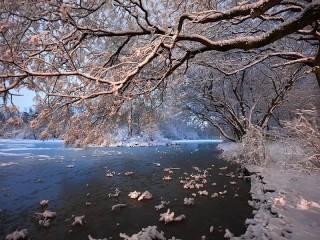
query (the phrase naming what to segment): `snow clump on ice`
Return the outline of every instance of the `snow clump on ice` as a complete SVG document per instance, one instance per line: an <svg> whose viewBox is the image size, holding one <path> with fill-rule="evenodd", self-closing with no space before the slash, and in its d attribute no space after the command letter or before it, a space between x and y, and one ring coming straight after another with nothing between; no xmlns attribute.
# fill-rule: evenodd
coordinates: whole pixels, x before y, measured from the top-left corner
<svg viewBox="0 0 320 240"><path fill-rule="evenodd" d="M165 202L167 201L161 201L161 204L157 206L155 206L155 208L157 211L161 209L165 208L165 205L169 205L170 203L170 201Z"/></svg>
<svg viewBox="0 0 320 240"><path fill-rule="evenodd" d="M188 206L193 205L194 205L194 198L184 198L184 205L190 205Z"/></svg>
<svg viewBox="0 0 320 240"><path fill-rule="evenodd" d="M120 237L126 240L166 240L166 238L164 236L164 232L160 232L157 230L157 226L148 226L147 228L143 228L139 233L135 234L134 233L131 237L123 233L120 233Z"/></svg>
<svg viewBox="0 0 320 240"><path fill-rule="evenodd" d="M128 206L125 204L115 204L117 205L113 205L111 210L114 211L114 210L118 210L119 209Z"/></svg>
<svg viewBox="0 0 320 240"><path fill-rule="evenodd" d="M129 197L133 199L137 199L141 193L136 191L132 192L131 191L128 195Z"/></svg>
<svg viewBox="0 0 320 240"><path fill-rule="evenodd" d="M174 221L183 221L181 220L185 219L185 215L183 214L175 218L174 215L176 213L172 212L170 214L170 209L168 209L166 213L160 214L160 220L159 218L160 223L162 221L166 223L164 224Z"/></svg>
<svg viewBox="0 0 320 240"><path fill-rule="evenodd" d="M36 213L36 214L41 216L45 218L51 218L55 216L56 216L56 212L52 212L48 210L46 210L42 213Z"/></svg>
<svg viewBox="0 0 320 240"><path fill-rule="evenodd" d="M88 239L91 240L108 240L108 238L98 239L93 238L91 235L88 235Z"/></svg>
<svg viewBox="0 0 320 240"><path fill-rule="evenodd" d="M17 230L12 233L7 235L5 239L8 240L13 240L24 239L28 236L28 232L27 229L24 229L20 231Z"/></svg>
<svg viewBox="0 0 320 240"><path fill-rule="evenodd" d="M208 192L205 190L203 191L198 191L198 193L201 197L201 195L206 196L208 196Z"/></svg>
<svg viewBox="0 0 320 240"><path fill-rule="evenodd" d="M45 206L48 205L49 200L41 200L40 203L41 206Z"/></svg>
<svg viewBox="0 0 320 240"><path fill-rule="evenodd" d="M108 195L109 199L111 197L118 197L121 191L117 188L116 188L114 193L109 193Z"/></svg>
<svg viewBox="0 0 320 240"><path fill-rule="evenodd" d="M147 200L148 199L152 199L152 194L150 192L146 191L142 193L142 195L138 198L138 202L139 201L146 199Z"/></svg>
<svg viewBox="0 0 320 240"><path fill-rule="evenodd" d="M72 223L73 227L75 225L83 225L83 220L85 217L85 215L81 215L83 216L75 216L74 218L74 222Z"/></svg>

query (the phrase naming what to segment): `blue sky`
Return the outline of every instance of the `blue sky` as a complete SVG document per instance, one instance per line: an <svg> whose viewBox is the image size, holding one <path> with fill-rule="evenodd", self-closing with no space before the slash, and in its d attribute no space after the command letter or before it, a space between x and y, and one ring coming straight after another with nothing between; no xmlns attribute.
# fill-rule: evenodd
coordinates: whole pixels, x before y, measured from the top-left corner
<svg viewBox="0 0 320 240"><path fill-rule="evenodd" d="M33 98L35 95L33 92L25 88L24 88L19 91L15 91L15 93L22 95L24 96L14 96L13 99L14 104L18 106L21 112L22 111L27 110L31 107L33 107L34 101L33 103Z"/></svg>

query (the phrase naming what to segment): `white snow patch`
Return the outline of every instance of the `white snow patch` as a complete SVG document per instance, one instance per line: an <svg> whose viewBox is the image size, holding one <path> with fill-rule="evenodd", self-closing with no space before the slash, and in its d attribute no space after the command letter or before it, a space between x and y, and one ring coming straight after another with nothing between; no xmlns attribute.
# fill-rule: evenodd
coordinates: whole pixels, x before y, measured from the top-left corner
<svg viewBox="0 0 320 240"><path fill-rule="evenodd" d="M41 206L47 206L49 201L50 200L41 200L40 203Z"/></svg>
<svg viewBox="0 0 320 240"><path fill-rule="evenodd" d="M194 198L184 198L184 205L190 205L188 206L194 205L194 200L195 202Z"/></svg>
<svg viewBox="0 0 320 240"><path fill-rule="evenodd" d="M75 225L81 225L82 227L83 223L83 219L85 218L85 215L81 215L83 216L75 216L74 218L74 222L72 223L73 227Z"/></svg>
<svg viewBox="0 0 320 240"><path fill-rule="evenodd" d="M123 233L120 233L120 237L126 240L162 240L166 240L166 238L164 236L164 232L160 232L157 230L157 226L148 226L147 228L143 228L139 233L135 234L134 233L131 237Z"/></svg>
<svg viewBox="0 0 320 240"><path fill-rule="evenodd" d="M28 233L27 229L24 229L20 231L17 230L12 233L7 235L6 238L6 240L11 240L26 239L28 235Z"/></svg>
<svg viewBox="0 0 320 240"><path fill-rule="evenodd" d="M131 191L128 195L129 197L133 199L137 199L141 193L136 191L132 192Z"/></svg>
<svg viewBox="0 0 320 240"><path fill-rule="evenodd" d="M320 235L320 176L319 172L313 171L304 172L299 169L287 168L282 166L292 166L291 160L295 161L294 157L283 150L289 148L280 144L278 148L274 142L271 147L268 146L268 154L278 160L269 166L264 168L250 165L245 166L251 174L251 189L252 201L248 202L255 210L253 211L254 215L253 219L246 219L247 228L246 233L239 237L233 237L226 230L226 237L236 240L245 239L286 239L299 240L303 239L314 240L318 240ZM224 150L233 152L238 148L237 144L220 144L219 148Z"/></svg>
<svg viewBox="0 0 320 240"><path fill-rule="evenodd" d="M0 162L0 167L9 166L13 165L17 165L19 163L13 162L4 162L6 163Z"/></svg>
<svg viewBox="0 0 320 240"><path fill-rule="evenodd" d="M55 216L56 216L56 212L48 211L50 210L46 210L42 213L36 213L36 214L41 216L45 218L51 218Z"/></svg>
<svg viewBox="0 0 320 240"><path fill-rule="evenodd" d="M184 214L181 215L177 217L174 217L175 213L173 212L170 213L170 209L168 209L167 212L160 214L160 220L159 218L160 223L162 221L166 223L164 224L174 221L181 221L186 218Z"/></svg>
<svg viewBox="0 0 320 240"><path fill-rule="evenodd" d="M204 140L198 139L200 140L176 140L172 142L177 143L221 143L224 141L220 139L202 139Z"/></svg>
<svg viewBox="0 0 320 240"><path fill-rule="evenodd" d="M113 205L111 210L113 211L117 210L121 208L123 208L127 206L126 204L115 204L117 205Z"/></svg>
<svg viewBox="0 0 320 240"><path fill-rule="evenodd" d="M149 200L147 199L152 199L152 194L150 192L146 191L142 193L142 194L138 199L138 201L145 200L143 199Z"/></svg>

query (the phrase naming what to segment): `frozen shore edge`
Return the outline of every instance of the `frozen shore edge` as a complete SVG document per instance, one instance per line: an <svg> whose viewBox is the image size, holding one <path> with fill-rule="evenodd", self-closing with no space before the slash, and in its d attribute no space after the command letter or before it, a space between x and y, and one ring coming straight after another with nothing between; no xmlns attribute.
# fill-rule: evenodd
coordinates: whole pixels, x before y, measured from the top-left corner
<svg viewBox="0 0 320 240"><path fill-rule="evenodd" d="M250 192L252 200L248 201L249 205L253 208L253 219L247 219L245 223L247 228L245 233L239 237L229 237L233 240L248 239L287 239L291 233L290 226L278 226L284 224L279 217L281 217L274 207L273 209L271 196L268 196L267 192L274 192L273 188L268 189L263 180L264 178L262 172L258 171L254 166L244 166L245 170L249 175L251 182L251 188Z"/></svg>
<svg viewBox="0 0 320 240"><path fill-rule="evenodd" d="M279 161L277 165L262 167L250 165L243 165L242 167L251 180L251 188L250 192L252 200L249 201L249 205L253 207L253 218L247 219L245 223L247 228L246 233L237 238L227 230L225 237L233 240L248 239L254 239L258 240L262 239L279 240L283 240L287 239L296 240L306 239L311 240L318 240L320 235L320 175L318 171L312 172L305 172L300 169L286 169L281 166L283 158L281 154L275 155ZM219 149L227 152L237 150L238 145L234 143L225 143L217 145Z"/></svg>

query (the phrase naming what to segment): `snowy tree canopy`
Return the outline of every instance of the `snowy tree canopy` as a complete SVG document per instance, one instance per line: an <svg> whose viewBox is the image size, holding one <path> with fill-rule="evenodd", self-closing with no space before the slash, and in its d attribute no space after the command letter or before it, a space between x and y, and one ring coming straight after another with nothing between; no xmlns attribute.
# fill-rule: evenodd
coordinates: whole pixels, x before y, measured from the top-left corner
<svg viewBox="0 0 320 240"><path fill-rule="evenodd" d="M101 129L124 104L130 113L130 101L141 95L148 96L152 99L160 99L163 90L171 79L183 74L199 60L211 54L218 57L211 58L209 64L224 74L233 74L255 65L269 58L280 58L278 66L302 63L308 66L308 71L314 73L320 87L320 60L319 39L320 0L291 1L275 0L230 1L222 0L200 2L191 0L167 1L127 0L45 0L31 1L20 0L12 2L3 0L0 4L0 82L0 92L5 104L10 101L14 89L27 88L36 92L39 114L31 127L36 127L46 120L47 131L43 132L42 137L47 137L49 129L58 128L58 132L67 125L70 134L76 138L91 130L89 141L100 139L101 133L96 130ZM248 55L247 61L233 60L219 53ZM129 116L126 121L131 121Z"/></svg>

